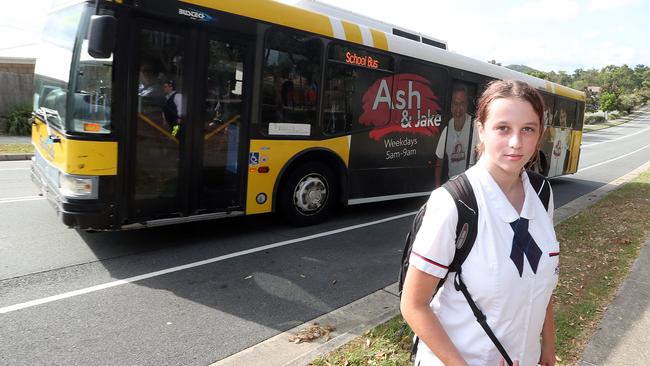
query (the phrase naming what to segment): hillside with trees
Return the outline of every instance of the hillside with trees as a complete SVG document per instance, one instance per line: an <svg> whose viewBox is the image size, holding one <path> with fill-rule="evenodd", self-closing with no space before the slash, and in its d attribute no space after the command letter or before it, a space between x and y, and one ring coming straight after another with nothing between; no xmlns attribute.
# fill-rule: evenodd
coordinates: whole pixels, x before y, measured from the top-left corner
<svg viewBox="0 0 650 366"><path fill-rule="evenodd" d="M607 112L616 110L629 113L635 107L647 103L650 98L650 67L640 64L632 68L625 64L621 66L609 65L599 70L595 69L577 69L571 75L563 71L555 72L529 71L527 74L586 92L587 101L586 106L587 112L594 112L600 110Z"/></svg>

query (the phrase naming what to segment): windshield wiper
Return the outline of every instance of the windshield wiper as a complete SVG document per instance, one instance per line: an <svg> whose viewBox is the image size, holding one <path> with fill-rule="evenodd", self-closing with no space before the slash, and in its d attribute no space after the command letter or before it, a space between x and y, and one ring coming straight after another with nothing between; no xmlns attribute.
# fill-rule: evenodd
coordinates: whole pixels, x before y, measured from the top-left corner
<svg viewBox="0 0 650 366"><path fill-rule="evenodd" d="M52 142L60 142L60 137L52 133L51 123L55 123L57 126L61 126L61 119L58 111L44 107L40 107L32 113L41 118L45 123L47 129L48 137Z"/></svg>

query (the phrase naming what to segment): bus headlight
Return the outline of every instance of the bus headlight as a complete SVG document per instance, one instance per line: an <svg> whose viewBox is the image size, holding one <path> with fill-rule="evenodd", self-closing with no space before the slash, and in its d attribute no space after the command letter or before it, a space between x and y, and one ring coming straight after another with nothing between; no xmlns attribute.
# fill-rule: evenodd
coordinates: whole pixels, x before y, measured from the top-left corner
<svg viewBox="0 0 650 366"><path fill-rule="evenodd" d="M94 176L76 176L64 174L59 174L59 187L62 195L70 198L81 199L98 199L98 177Z"/></svg>

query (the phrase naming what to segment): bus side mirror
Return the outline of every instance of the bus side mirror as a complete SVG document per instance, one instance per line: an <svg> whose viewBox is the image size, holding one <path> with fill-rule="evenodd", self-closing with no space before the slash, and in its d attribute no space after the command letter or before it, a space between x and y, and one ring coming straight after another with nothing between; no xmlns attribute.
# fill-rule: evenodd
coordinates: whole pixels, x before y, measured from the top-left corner
<svg viewBox="0 0 650 366"><path fill-rule="evenodd" d="M94 15L91 17L88 35L88 54L95 58L109 58L115 46L116 40L117 20L114 16L108 15Z"/></svg>

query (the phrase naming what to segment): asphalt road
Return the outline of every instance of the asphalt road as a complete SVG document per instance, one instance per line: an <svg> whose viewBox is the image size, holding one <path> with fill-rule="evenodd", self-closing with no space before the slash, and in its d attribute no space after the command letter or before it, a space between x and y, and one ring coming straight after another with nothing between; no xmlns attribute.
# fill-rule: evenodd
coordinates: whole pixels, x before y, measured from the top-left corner
<svg viewBox="0 0 650 366"><path fill-rule="evenodd" d="M0 277L0 365L207 365L366 295L395 282L403 237L412 217L399 217L416 210L424 199L355 206L342 210L330 222L307 228L288 227L274 216L245 217L125 232L89 234L63 227L46 201L37 197L37 191L29 182L29 162L1 162L0 167ZM650 160L650 113L645 113L636 120L623 125L584 135L579 174L553 180L556 207L594 190Z"/></svg>

